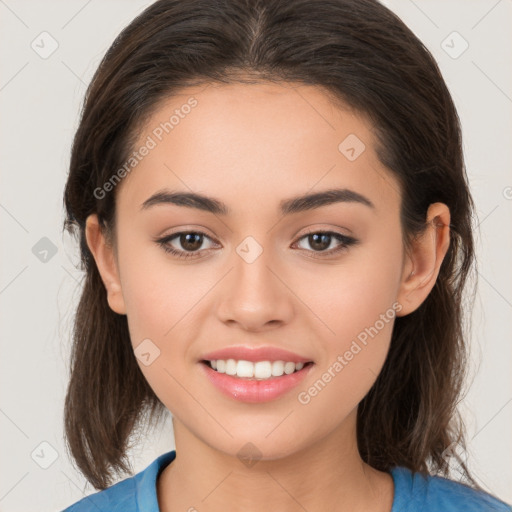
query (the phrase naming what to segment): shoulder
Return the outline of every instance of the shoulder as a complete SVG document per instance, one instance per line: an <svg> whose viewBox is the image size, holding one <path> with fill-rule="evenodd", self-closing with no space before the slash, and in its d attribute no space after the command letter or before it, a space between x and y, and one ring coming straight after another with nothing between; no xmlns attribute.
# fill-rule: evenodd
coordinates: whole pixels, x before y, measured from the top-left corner
<svg viewBox="0 0 512 512"><path fill-rule="evenodd" d="M63 511L64 512L82 512L94 510L99 510L107 512L121 511L126 512L136 512L135 481L135 476L121 481L104 490L92 494L83 498Z"/></svg>
<svg viewBox="0 0 512 512"><path fill-rule="evenodd" d="M395 497L392 512L399 512L413 510L424 512L459 512L512 512L512 507L488 493L477 490L462 483L438 476L426 475L422 473L412 473L409 469L402 467L395 467L391 472L395 486Z"/></svg>
<svg viewBox="0 0 512 512"><path fill-rule="evenodd" d="M92 494L83 498L61 512L84 512L94 510L99 510L103 512L159 512L156 488L156 482L159 474L175 457L175 451L171 451L160 456L156 459L146 468L132 477L125 479L103 490Z"/></svg>

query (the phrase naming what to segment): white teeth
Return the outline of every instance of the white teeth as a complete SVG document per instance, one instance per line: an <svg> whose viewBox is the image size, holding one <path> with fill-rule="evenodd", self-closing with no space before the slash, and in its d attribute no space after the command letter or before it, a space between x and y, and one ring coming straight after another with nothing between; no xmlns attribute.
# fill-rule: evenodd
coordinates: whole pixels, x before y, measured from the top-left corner
<svg viewBox="0 0 512 512"><path fill-rule="evenodd" d="M253 378L263 380L273 377L279 377L285 374L291 374L302 369L305 363L299 363L280 361L259 361L255 363L244 360L239 360L229 359L227 360L215 360L209 361L212 368L220 373L224 373L241 378Z"/></svg>

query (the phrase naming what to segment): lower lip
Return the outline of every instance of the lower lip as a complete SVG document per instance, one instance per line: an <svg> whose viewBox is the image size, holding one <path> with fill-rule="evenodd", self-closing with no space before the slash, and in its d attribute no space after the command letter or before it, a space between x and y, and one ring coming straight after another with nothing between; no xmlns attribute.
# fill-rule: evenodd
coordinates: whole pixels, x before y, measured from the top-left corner
<svg viewBox="0 0 512 512"><path fill-rule="evenodd" d="M205 363L201 362L199 364L204 370L209 380L224 394L236 400L249 403L259 403L266 402L277 399L298 385L306 376L314 365L311 363L306 365L302 369L291 374L285 374L280 377L275 377L264 380L252 380L239 378L215 371Z"/></svg>

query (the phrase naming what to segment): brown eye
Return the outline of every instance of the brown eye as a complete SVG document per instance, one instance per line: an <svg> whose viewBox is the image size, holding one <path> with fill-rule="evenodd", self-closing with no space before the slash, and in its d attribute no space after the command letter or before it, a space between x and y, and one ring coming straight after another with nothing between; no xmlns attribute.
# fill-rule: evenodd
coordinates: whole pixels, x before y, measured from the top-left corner
<svg viewBox="0 0 512 512"><path fill-rule="evenodd" d="M359 243L356 239L341 234L336 232L322 231L309 233L300 238L298 244L300 249L304 249L310 252L320 253L322 257L323 255L329 256L339 252L345 250L350 246ZM301 241L307 242L302 246L300 246Z"/></svg>
<svg viewBox="0 0 512 512"><path fill-rule="evenodd" d="M202 247L206 239L207 240L211 241L211 238L204 233L193 231L184 231L167 236L156 241L165 251L179 258L200 257L202 252L212 248L213 242L210 247Z"/></svg>
<svg viewBox="0 0 512 512"><path fill-rule="evenodd" d="M328 234L322 233L316 233L314 234L308 235L308 241L311 247L315 250L322 251L328 249L330 245L332 237Z"/></svg>
<svg viewBox="0 0 512 512"><path fill-rule="evenodd" d="M187 251L197 251L201 246L203 242L203 235L199 233L184 233L179 235L179 241L182 247Z"/></svg>

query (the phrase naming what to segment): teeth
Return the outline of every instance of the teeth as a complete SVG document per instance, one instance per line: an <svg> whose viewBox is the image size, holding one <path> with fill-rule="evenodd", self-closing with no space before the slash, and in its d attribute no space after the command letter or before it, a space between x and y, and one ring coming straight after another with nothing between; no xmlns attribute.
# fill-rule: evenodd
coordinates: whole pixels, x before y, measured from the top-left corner
<svg viewBox="0 0 512 512"><path fill-rule="evenodd" d="M260 361L255 363L244 360L239 360L229 359L227 360L215 360L209 361L212 368L220 373L224 373L230 375L242 378L255 378L260 380L264 380L273 377L278 377L284 374L290 374L302 369L305 363L299 363L280 361Z"/></svg>

